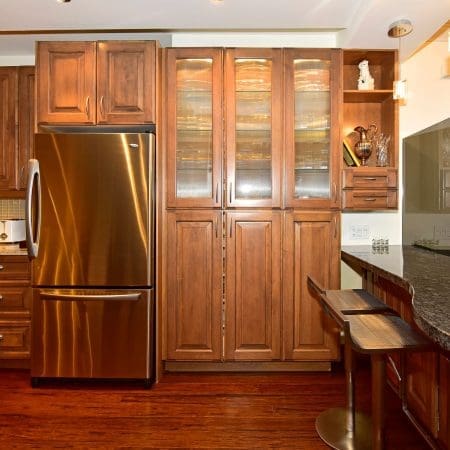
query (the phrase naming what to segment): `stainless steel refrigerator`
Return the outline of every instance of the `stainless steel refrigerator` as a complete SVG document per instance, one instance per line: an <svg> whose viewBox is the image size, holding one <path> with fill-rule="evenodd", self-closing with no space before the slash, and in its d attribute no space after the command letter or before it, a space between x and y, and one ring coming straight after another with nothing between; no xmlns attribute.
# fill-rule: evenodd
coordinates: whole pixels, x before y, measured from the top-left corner
<svg viewBox="0 0 450 450"><path fill-rule="evenodd" d="M154 263L155 251L154 222L154 171L155 137L153 133L94 132L84 133L52 133L35 134L35 159L29 161L29 176L26 203L27 246L32 262L32 286L33 290L31 368L32 385L42 378L61 377L65 378L140 379L150 385L154 378L154 336L155 332Z"/></svg>

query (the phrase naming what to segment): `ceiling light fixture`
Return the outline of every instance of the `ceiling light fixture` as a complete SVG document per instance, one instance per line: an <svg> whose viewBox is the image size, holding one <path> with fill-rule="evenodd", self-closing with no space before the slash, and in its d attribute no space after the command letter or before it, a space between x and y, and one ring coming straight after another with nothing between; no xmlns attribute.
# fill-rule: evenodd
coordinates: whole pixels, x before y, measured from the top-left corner
<svg viewBox="0 0 450 450"><path fill-rule="evenodd" d="M412 24L409 20L405 19L400 20L395 22L390 25L388 31L388 37L398 38L398 52L400 58L401 42L401 38L411 33L413 29ZM400 63L399 74L399 79L394 81L393 86L393 96L394 100L406 100L407 92L407 84L406 79L402 79L401 74L401 65Z"/></svg>

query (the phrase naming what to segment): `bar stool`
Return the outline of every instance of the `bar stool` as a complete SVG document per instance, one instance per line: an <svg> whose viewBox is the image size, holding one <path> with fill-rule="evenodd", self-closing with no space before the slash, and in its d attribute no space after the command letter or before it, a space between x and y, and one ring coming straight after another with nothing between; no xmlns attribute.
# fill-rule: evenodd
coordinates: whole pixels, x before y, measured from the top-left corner
<svg viewBox="0 0 450 450"><path fill-rule="evenodd" d="M430 342L417 333L404 321L394 314L393 310L364 290L325 290L312 278L308 276L308 285L317 293L321 306L334 319L344 332L344 351L346 382L346 408L333 408L320 414L316 421L316 430L323 441L333 448L341 450L379 450L383 449L384 415L384 395L386 366L385 355L389 352L401 352L427 349ZM354 370L353 351L370 354L372 375L372 420L355 410L354 391Z"/></svg>

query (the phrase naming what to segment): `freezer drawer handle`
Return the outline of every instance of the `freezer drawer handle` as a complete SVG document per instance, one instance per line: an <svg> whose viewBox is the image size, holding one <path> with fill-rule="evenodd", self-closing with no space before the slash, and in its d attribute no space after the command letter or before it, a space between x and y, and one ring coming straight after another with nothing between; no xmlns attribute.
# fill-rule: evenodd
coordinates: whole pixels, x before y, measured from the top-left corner
<svg viewBox="0 0 450 450"><path fill-rule="evenodd" d="M36 258L38 254L41 223L41 186L39 164L38 160L34 159L30 159L28 163L28 170L29 170L25 203L26 222L26 238L28 254L31 259ZM36 185L37 191L37 204L36 219L37 221L35 229L37 235L33 237L32 208L33 192Z"/></svg>
<svg viewBox="0 0 450 450"><path fill-rule="evenodd" d="M109 294L73 294L55 291L52 292L48 291L40 291L40 299L45 300L60 300L75 301L98 300L112 301L116 300L123 301L136 301L140 299L142 293L131 293Z"/></svg>

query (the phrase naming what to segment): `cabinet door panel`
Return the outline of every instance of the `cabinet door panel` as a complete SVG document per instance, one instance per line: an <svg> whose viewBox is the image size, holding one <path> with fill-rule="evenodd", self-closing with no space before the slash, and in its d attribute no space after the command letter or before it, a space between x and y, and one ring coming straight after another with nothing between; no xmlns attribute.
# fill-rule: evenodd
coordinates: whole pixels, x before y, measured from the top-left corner
<svg viewBox="0 0 450 450"><path fill-rule="evenodd" d="M166 101L167 183L167 206L192 208L201 207L220 207L222 203L222 132L223 128L222 109L222 53L220 49L173 49L166 49L165 77L166 81Z"/></svg>
<svg viewBox="0 0 450 450"><path fill-rule="evenodd" d="M426 428L431 431L433 436L437 436L438 398L438 371L437 373L438 364L437 359L438 355L434 352L415 352L407 355L406 372L407 372L406 389L406 398L408 406L413 413Z"/></svg>
<svg viewBox="0 0 450 450"><path fill-rule="evenodd" d="M37 66L36 70L37 96L37 115L38 123L79 123L94 124L96 119L96 42L38 42L36 60Z"/></svg>
<svg viewBox="0 0 450 450"><path fill-rule="evenodd" d="M16 186L16 177L17 159L16 150L15 127L16 96L17 80L17 72L16 68L2 67L0 70L0 97L1 101L0 112L0 190L14 189Z"/></svg>
<svg viewBox="0 0 450 450"><path fill-rule="evenodd" d="M290 212L286 214L285 225L283 281L283 311L284 355L285 359L296 360L329 360L336 359L338 355L337 340L337 333L335 325L324 313L318 302L312 295L307 284L307 276L312 275L324 288L335 289L339 287L339 218L338 213L323 212Z"/></svg>
<svg viewBox="0 0 450 450"><path fill-rule="evenodd" d="M438 438L448 449L450 446L450 359L441 354L439 366L440 370L439 385L439 418L440 424L439 429Z"/></svg>
<svg viewBox="0 0 450 450"><path fill-rule="evenodd" d="M155 42L141 42L137 41L129 42L106 41L98 43L97 76L97 117L98 123L118 124L155 122L155 52L156 46Z"/></svg>
<svg viewBox="0 0 450 450"><path fill-rule="evenodd" d="M34 146L35 118L35 107L34 103L35 93L35 72L34 67L19 67L19 90L18 105L19 123L18 146L18 189L26 189L27 177L27 168L28 160L33 156Z"/></svg>
<svg viewBox="0 0 450 450"><path fill-rule="evenodd" d="M281 49L227 49L225 55L225 109L227 160L227 206L236 207L281 207L281 180L282 114L281 110L282 100Z"/></svg>
<svg viewBox="0 0 450 450"><path fill-rule="evenodd" d="M281 294L280 290L281 272L281 213L268 211L251 213L237 212L227 213L227 228L228 232L227 243L226 320L225 328L226 360L271 360L280 358L281 310Z"/></svg>
<svg viewBox="0 0 450 450"><path fill-rule="evenodd" d="M285 49L285 184L287 206L298 207L339 208L339 196L341 157L341 142L339 128L339 103L341 88L339 50L293 49Z"/></svg>
<svg viewBox="0 0 450 450"><path fill-rule="evenodd" d="M200 211L167 212L167 241L168 245L167 264L167 356L169 360L219 360L221 356L221 341L222 275L221 216L220 212Z"/></svg>

